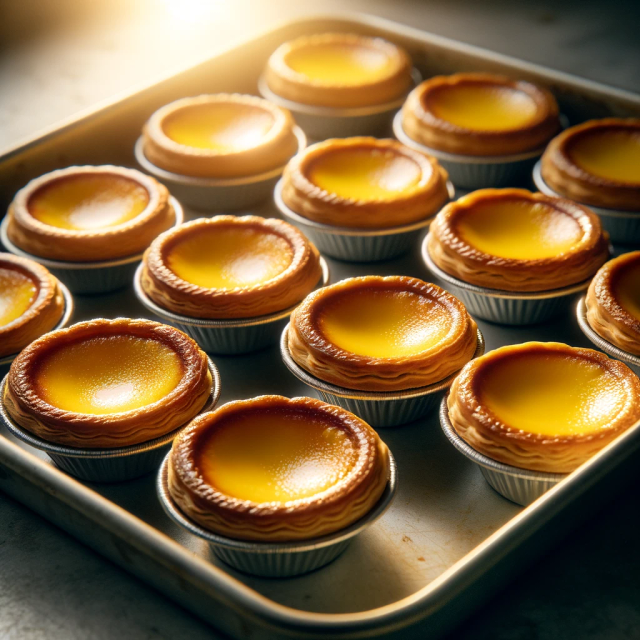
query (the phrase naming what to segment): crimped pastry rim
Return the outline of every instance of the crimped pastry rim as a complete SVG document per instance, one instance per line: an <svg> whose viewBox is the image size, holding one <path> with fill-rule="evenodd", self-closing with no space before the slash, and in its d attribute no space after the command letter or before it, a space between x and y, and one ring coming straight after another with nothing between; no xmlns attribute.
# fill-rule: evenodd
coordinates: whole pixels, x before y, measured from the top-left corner
<svg viewBox="0 0 640 640"><path fill-rule="evenodd" d="M9 219L6 215L0 223L0 240L7 250L14 255L32 260L49 269L67 269L74 270L97 269L121 266L127 264L134 263L142 259L143 252L128 257L110 260L90 262L77 262L53 260L48 258L42 258L36 255L28 253L13 243L8 236L8 229ZM168 201L173 209L175 218L174 224L170 228L176 227L181 225L184 219L184 210L178 201L173 196L169 196Z"/></svg>
<svg viewBox="0 0 640 640"><path fill-rule="evenodd" d="M402 96L392 101L376 105L357 107L339 107L317 106L299 102L280 96L272 91L267 84L266 76L263 72L258 81L258 91L266 99L295 113L320 117L354 118L380 114L397 110L404 102L407 96ZM413 66L411 71L412 89L422 81L422 76L418 68Z"/></svg>
<svg viewBox="0 0 640 640"><path fill-rule="evenodd" d="M64 308L63 313L59 321L50 331L56 331L65 327L72 315L74 310L74 303L72 295L67 287L59 280L57 280L59 290L62 294L64 301ZM0 366L3 365L9 364L20 354L17 352L0 358ZM0 390L5 386L0 383Z"/></svg>
<svg viewBox="0 0 640 640"><path fill-rule="evenodd" d="M307 226L317 231L333 235L361 237L371 237L391 235L412 232L423 228L429 226L435 217L435 213L420 221L401 226L378 229L359 229L346 227L342 227L321 223L302 216L291 209L285 204L282 198L283 180L282 177L277 183L274 190L274 199L276 206L283 216L293 221L296 226ZM449 195L452 199L455 195L455 188L449 179L446 184Z"/></svg>
<svg viewBox="0 0 640 640"><path fill-rule="evenodd" d="M151 173L161 180L168 181L174 183L179 183L185 186L215 188L252 185L261 182L265 182L277 177L284 171L285 164L265 172L234 178L208 178L179 174L160 167L150 161L144 153L144 138L141 134L136 141L134 148L135 159L147 172ZM307 147L307 137L305 132L296 124L292 129L293 133L298 141L298 154Z"/></svg>
<svg viewBox="0 0 640 640"><path fill-rule="evenodd" d="M31 433L19 425L6 411L3 400L5 387L7 383L8 374L7 373L0 384L0 416L4 422L7 429L15 436L35 448L59 456L92 459L117 458L153 450L170 443L186 425L181 425L176 429L166 434L142 443L121 447L98 449L86 449L60 445L43 439ZM205 406L201 409L200 413L212 410L218 402L221 389L219 371L211 359L207 356L209 370L212 377L212 386L210 395Z"/></svg>
<svg viewBox="0 0 640 640"><path fill-rule="evenodd" d="M640 208L636 211L609 208L588 204L584 204L601 217L607 217L633 219L640 219ZM542 175L541 169L542 165L542 160L538 160L534 166L533 171L533 181L536 186L543 194L561 198L566 197L552 189L545 181Z"/></svg>
<svg viewBox="0 0 640 640"><path fill-rule="evenodd" d="M415 398L432 394L447 388L458 374L460 370L454 372L442 380L425 386L399 391L391 391L387 392L381 391L359 391L336 385L324 381L305 370L293 360L290 354L288 343L289 324L288 322L281 335L280 342L280 350L283 361L291 373L304 383L319 391L329 393L341 397L354 400L381 401L397 400ZM485 350L485 339L479 327L476 328L477 340L476 350L472 356L471 360L483 355Z"/></svg>
<svg viewBox="0 0 640 640"><path fill-rule="evenodd" d="M505 290L501 290L478 286L459 279L449 274L438 267L433 261L428 250L428 244L429 234L427 234L422 242L421 252L423 260L428 269L441 280L456 287L478 294L496 298L509 299L535 300L546 299L570 295L582 291L587 288L592 279L592 276L581 282L561 288L537 292L516 292Z"/></svg>
<svg viewBox="0 0 640 640"><path fill-rule="evenodd" d="M601 439L614 434L618 435L639 422L629 422L628 416L616 416L618 424L594 433L583 433L554 436L519 429L508 424L481 403L475 388L476 378L482 380L481 369L497 359L506 359L522 351L556 352L568 357L572 356L598 363L609 372L619 366L623 366L623 378L627 380L638 378L625 364L592 349L581 347L573 347L564 343L554 342L531 341L501 347L486 354L483 362L476 363L472 372L463 371L459 379L467 398L477 406L482 408L480 412L477 407L473 414L474 428L482 433L490 432L493 443L509 440L515 443L533 443L538 444L551 441L555 444L566 445L575 445ZM474 365L470 364L463 369L471 369ZM505 351L509 351L509 355L503 356ZM627 397L627 411L629 403L629 397Z"/></svg>
<svg viewBox="0 0 640 640"><path fill-rule="evenodd" d="M586 311L586 295L580 298L576 307L576 317L581 330L589 340L601 350L615 358L636 367L640 368L640 356L635 355L620 348L601 336L592 328L587 319Z"/></svg>
<svg viewBox="0 0 640 640"><path fill-rule="evenodd" d="M220 320L197 318L181 315L158 306L146 293L141 286L141 277L144 266L141 262L135 272L133 284L135 295L141 303L155 314L170 321L202 328L236 328L260 325L277 321L289 316L294 309L301 303L299 302L282 311L253 318L230 320ZM319 261L322 272L321 279L316 288L328 285L330 278L330 269L325 259L321 254Z"/></svg>
<svg viewBox="0 0 640 640"><path fill-rule="evenodd" d="M314 538L284 542L249 541L236 539L212 532L198 524L179 509L170 495L168 488L168 469L171 452L164 458L158 473L156 485L159 500L166 514L175 522L193 534L217 546L238 551L274 553L303 552L323 548L351 538L359 533L382 516L389 507L397 491L397 464L390 450L387 452L389 463L389 477L383 493L371 510L364 516L350 525L335 532Z"/></svg>
<svg viewBox="0 0 640 640"><path fill-rule="evenodd" d="M533 471L503 463L493 459L479 452L469 444L455 431L449 417L449 413L447 404L449 393L446 393L441 402L439 410L440 425L445 435L451 444L468 458L480 466L495 471L506 474L510 476L530 480L555 481L559 482L570 474L555 473L539 471Z"/></svg>
<svg viewBox="0 0 640 640"><path fill-rule="evenodd" d="M513 154L505 154L476 156L456 153L440 150L426 145L409 137L404 128L402 122L402 112L398 111L393 119L393 132L397 139L405 145L432 156L440 160L465 164L489 165L499 163L509 163L532 159L541 156L546 146L542 146L530 151Z"/></svg>

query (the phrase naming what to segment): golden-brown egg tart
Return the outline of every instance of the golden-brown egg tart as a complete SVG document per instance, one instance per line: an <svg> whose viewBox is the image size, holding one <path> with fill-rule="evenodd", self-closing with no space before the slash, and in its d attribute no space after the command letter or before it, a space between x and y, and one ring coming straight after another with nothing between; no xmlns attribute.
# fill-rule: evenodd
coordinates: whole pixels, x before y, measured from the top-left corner
<svg viewBox="0 0 640 640"><path fill-rule="evenodd" d="M187 516L210 531L239 540L276 541L305 540L338 531L361 518L374 506L382 494L389 478L389 454L386 446L372 428L347 410L310 398L285 398L281 396L262 396L248 400L231 402L214 411L198 416L174 441L168 465L168 489L173 500Z"/></svg>
<svg viewBox="0 0 640 640"><path fill-rule="evenodd" d="M282 182L282 200L292 211L313 221L334 226L363 229L388 228L404 225L426 219L436 213L449 199L446 171L434 159L392 140L383 140L367 137L355 137L343 139L331 139L312 145L292 159L285 169Z"/></svg>
<svg viewBox="0 0 640 640"><path fill-rule="evenodd" d="M549 187L562 196L594 206L621 210L640 211L640 119L607 118L587 122L567 129L552 140L542 157L541 166L542 177Z"/></svg>
<svg viewBox="0 0 640 640"><path fill-rule="evenodd" d="M586 298L587 320L592 329L602 337L623 350L636 355L640 355L640 251L624 254L608 262L599 270L589 286Z"/></svg>
<svg viewBox="0 0 640 640"><path fill-rule="evenodd" d="M6 253L0 253L0 357L16 353L35 339L54 328L62 318L65 308L65 301L57 279L45 268L31 260L14 256Z"/></svg>
<svg viewBox="0 0 640 640"><path fill-rule="evenodd" d="M4 393L4 405L11 418L24 429L49 442L78 448L101 448L122 447L145 442L172 432L191 420L204 406L211 391L212 379L206 355L193 340L177 329L151 321L119 318L114 320L98 319L73 325L69 328L49 333L28 345L12 363Z"/></svg>
<svg viewBox="0 0 640 640"><path fill-rule="evenodd" d="M265 73L266 83L271 91L278 96L291 101L315 106L343 108L372 106L391 102L405 95L412 83L410 58L403 49L383 39L345 33L327 33L301 37L283 44L270 56Z"/></svg>
<svg viewBox="0 0 640 640"><path fill-rule="evenodd" d="M219 319L250 318L282 311L298 303L318 284L322 275L319 251L295 227L281 220L249 216L238 217L222 215L207 219L199 219L170 230L156 239L145 253L141 281L143 291L158 305L167 310L190 317Z"/></svg>
<svg viewBox="0 0 640 640"><path fill-rule="evenodd" d="M180 99L162 107L153 114L145 125L143 131L143 152L147 159L157 167L184 176L219 179L249 177L282 167L297 152L299 143L294 130L295 123L289 111L258 97L238 94L214 94Z"/></svg>
<svg viewBox="0 0 640 640"><path fill-rule="evenodd" d="M448 399L449 418L456 432L477 451L497 461L530 470L557 473L569 473L628 428L640 421L640 379L624 364L593 350L573 347L558 343L529 342L500 348L470 362L453 382Z"/></svg>
<svg viewBox="0 0 640 640"><path fill-rule="evenodd" d="M8 210L8 238L19 248L37 257L73 262L89 262L115 259L141 253L157 235L175 223L175 215L167 189L153 178L135 170L107 165L72 167L54 171L31 181L17 193Z"/></svg>
<svg viewBox="0 0 640 640"><path fill-rule="evenodd" d="M542 148L560 129L558 105L550 92L531 83L502 76L483 73L460 73L449 76L437 76L423 82L410 93L402 109L402 127L406 135L414 141L433 149L455 154L474 156L498 156L518 154Z"/></svg>
<svg viewBox="0 0 640 640"><path fill-rule="evenodd" d="M530 192L522 189L483 189L471 193L446 206L431 225L428 243L429 254L434 263L445 272L471 284L504 291L529 292L552 290L582 282L590 278L607 259L609 254L607 237L602 230L599 218L587 208L571 201Z"/></svg>
<svg viewBox="0 0 640 640"><path fill-rule="evenodd" d="M289 354L298 365L321 380L350 389L369 391L395 391L422 387L442 380L457 371L473 357L477 346L477 326L458 299L435 285L404 276L369 276L347 279L310 294L292 314L288 336Z"/></svg>

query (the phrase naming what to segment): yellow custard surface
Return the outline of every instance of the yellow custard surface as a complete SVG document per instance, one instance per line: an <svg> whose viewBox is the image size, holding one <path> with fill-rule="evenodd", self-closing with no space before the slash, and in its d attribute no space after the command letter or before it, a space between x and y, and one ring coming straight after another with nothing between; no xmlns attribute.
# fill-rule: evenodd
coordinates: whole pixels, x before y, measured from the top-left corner
<svg viewBox="0 0 640 640"><path fill-rule="evenodd" d="M599 364L589 359L561 354L533 352L496 360L482 371L482 378L479 382L479 395L481 404L485 406L501 421L510 427L530 433L553 437L571 436L594 434L608 426L624 407L627 398L624 390L616 377Z"/></svg>
<svg viewBox="0 0 640 640"><path fill-rule="evenodd" d="M0 267L0 328L7 325L21 316L27 311L34 301L38 293L38 289L32 279L17 270L4 268Z"/></svg>
<svg viewBox="0 0 640 640"><path fill-rule="evenodd" d="M421 178L421 169L412 159L390 151L385 151L363 148L349 148L328 152L315 159L308 169L307 175L311 182L322 189L343 198L359 200L391 200L418 184Z"/></svg>
<svg viewBox="0 0 640 640"><path fill-rule="evenodd" d="M149 193L142 185L130 179L114 175L85 174L57 179L41 187L29 199L27 207L31 215L44 224L63 229L81 231L96 230L122 224L138 216L149 204Z"/></svg>
<svg viewBox="0 0 640 640"><path fill-rule="evenodd" d="M36 375L36 382L40 397L51 405L64 410L78 413L100 415L123 412L143 407L161 399L170 393L181 381L183 370L180 358L173 349L157 340L125 335L114 335L93 338L66 345L51 351L43 358Z"/></svg>
<svg viewBox="0 0 640 640"><path fill-rule="evenodd" d="M617 275L614 281L613 286L614 297L623 308L636 319L640 320L640 253L636 260L626 265L620 271Z"/></svg>
<svg viewBox="0 0 640 640"><path fill-rule="evenodd" d="M454 125L467 129L481 131L507 131L528 125L537 114L537 106L534 100L524 92L513 88L482 83L446 85L435 90L428 95L428 107L435 116Z"/></svg>
<svg viewBox="0 0 640 640"><path fill-rule="evenodd" d="M320 331L329 342L346 351L365 357L390 358L414 355L432 347L444 338L450 330L452 320L446 308L438 302L410 291L395 291L375 289L362 289L349 291L329 299L320 311L317 320Z"/></svg>
<svg viewBox="0 0 640 640"><path fill-rule="evenodd" d="M198 455L197 466L208 484L227 496L258 503L277 502L281 503L311 497L332 487L347 475L355 463L357 456L354 443L344 430L309 412L278 410L245 412L229 417L206 436Z"/></svg>
<svg viewBox="0 0 640 640"><path fill-rule="evenodd" d="M631 132L620 129L612 129L605 128L591 130L576 137L569 146L568 153L573 162L590 174L609 180L635 184L640 184L640 132L636 131Z"/></svg>
<svg viewBox="0 0 640 640"><path fill-rule="evenodd" d="M473 207L461 213L456 223L459 235L470 245L490 255L512 259L534 260L559 256L572 248L582 238L582 231L577 221L565 213L547 204L514 199L508 200L476 202Z"/></svg>
<svg viewBox="0 0 640 640"><path fill-rule="evenodd" d="M175 142L189 147L226 153L242 151L259 145L274 125L274 119L271 113L253 105L220 102L207 104L193 105L176 111L167 116L163 122L162 128L166 136Z"/></svg>
<svg viewBox="0 0 640 640"><path fill-rule="evenodd" d="M337 43L324 43L295 48L286 55L285 62L292 70L305 76L311 80L323 83L349 85L356 85L369 83L385 77L390 72L391 64L389 57L382 51L359 44Z"/></svg>
<svg viewBox="0 0 640 640"><path fill-rule="evenodd" d="M275 233L268 233L261 229L225 227L206 230L199 230L197 234L188 234L168 249L166 257L167 266L181 279L201 287L219 289L232 289L238 287L248 287L269 281L287 269L293 260L293 250L287 240Z"/></svg>

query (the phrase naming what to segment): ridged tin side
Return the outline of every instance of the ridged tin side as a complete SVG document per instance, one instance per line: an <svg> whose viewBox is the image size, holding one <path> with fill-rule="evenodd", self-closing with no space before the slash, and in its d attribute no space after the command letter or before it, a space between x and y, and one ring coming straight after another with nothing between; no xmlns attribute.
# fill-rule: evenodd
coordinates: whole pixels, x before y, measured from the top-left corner
<svg viewBox="0 0 640 640"><path fill-rule="evenodd" d="M492 158L459 155L443 152L426 146L410 138L402 127L402 114L400 110L393 119L393 131L396 138L405 145L436 158L442 167L449 173L449 177L453 184L464 189L475 189L495 187L517 186L522 183L522 178L528 176L543 150L536 150L528 153Z"/></svg>
<svg viewBox="0 0 640 640"><path fill-rule="evenodd" d="M591 205L586 205L595 213L599 216L602 226L609 234L610 239L614 244L632 245L636 245L640 244L640 203L638 203L638 211L636 212L608 209ZM544 194L557 197L563 197L556 192L544 181L541 171L541 161L538 161L533 168L533 180L536 187Z"/></svg>
<svg viewBox="0 0 640 640"><path fill-rule="evenodd" d="M241 572L259 576L277 578L290 577L307 573L328 564L344 552L353 538L371 525L384 514L394 499L397 489L397 469L394 457L390 454L390 474L388 483L381 497L371 510L359 520L345 528L334 533L313 539L291 542L256 542L237 540L216 534L202 527L183 514L172 499L168 489L168 454L160 468L156 485L160 503L169 517L179 525L191 533L209 542L211 553Z"/></svg>
<svg viewBox="0 0 640 640"><path fill-rule="evenodd" d="M484 477L490 486L502 496L515 503L526 506L534 501L567 476L563 474L557 474L525 470L500 463L478 452L462 439L454 429L449 419L446 396L442 401L439 414L441 427L447 438L459 452L479 466Z"/></svg>

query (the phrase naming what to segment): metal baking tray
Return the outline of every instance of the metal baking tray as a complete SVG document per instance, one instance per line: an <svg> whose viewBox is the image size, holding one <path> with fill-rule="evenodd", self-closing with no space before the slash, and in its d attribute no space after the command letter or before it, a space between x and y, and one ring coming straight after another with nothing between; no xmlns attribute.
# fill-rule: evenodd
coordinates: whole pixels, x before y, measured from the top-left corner
<svg viewBox="0 0 640 640"><path fill-rule="evenodd" d="M7 436L0 438L0 488L221 630L235 638L287 638L435 637L463 618L545 548L583 518L628 478L640 449L640 424L627 432L532 505L523 509L497 495L485 482L478 468L455 451L441 431L436 411L429 417L405 426L380 431L399 464L399 494L389 511L330 565L311 574L289 579L263 579L242 575L210 558L204 542L177 528L162 511L155 494L153 475L129 482L110 485L86 485L60 472L39 453ZM406 46L424 77L463 70L502 72L550 86L571 122L608 115L640 115L640 97L380 19L362 15L311 17L288 23L239 46L57 126L6 152L0 159L0 205L6 208L16 190L38 174L66 165L111 163L134 166L133 147L144 120L159 106L179 97L207 92L230 91L256 93L258 77L269 54L282 42L299 35L328 31L348 31L379 35ZM261 394L310 395L310 391L284 368L276 345L258 353L231 357L213 356L221 374L222 402ZM479 321L489 349L533 339L563 341L576 346L590 346L572 315L533 327L503 327ZM103 296L76 296L75 321L96 317L147 316L130 288ZM418 242L412 253L400 259L378 264L348 264L329 259L333 282L351 275L400 274L432 279L420 260ZM272 204L252 211L263 215L278 216Z"/></svg>

